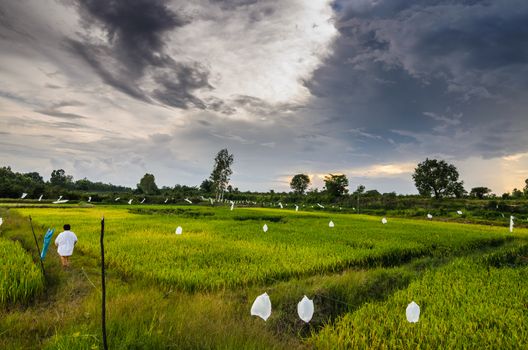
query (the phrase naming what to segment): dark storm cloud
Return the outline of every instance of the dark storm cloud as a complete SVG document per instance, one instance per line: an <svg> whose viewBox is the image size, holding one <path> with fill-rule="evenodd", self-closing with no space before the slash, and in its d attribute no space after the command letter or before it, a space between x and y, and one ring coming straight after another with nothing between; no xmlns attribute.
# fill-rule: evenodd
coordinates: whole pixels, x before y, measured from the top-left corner
<svg viewBox="0 0 528 350"><path fill-rule="evenodd" d="M156 99L170 106L184 109L190 106L193 106L202 109L206 109L206 104L198 98L194 96L191 92L201 88L212 88L208 81L208 72L201 64L187 65L174 63L171 67L170 71L159 74L153 79L162 87L153 91L153 95Z"/></svg>
<svg viewBox="0 0 528 350"><path fill-rule="evenodd" d="M66 44L70 50L84 60L105 83L134 98L151 103L153 99L170 106L184 109L189 107L206 108L206 104L193 94L199 88L211 89L208 79L208 71L198 63L186 63L176 62L166 51L166 34L189 23L189 19L176 13L168 7L166 0L136 0L132 1L122 0L86 0L78 2L79 12L88 27L99 27L105 31L107 43L92 42L86 35L84 40L69 39ZM142 88L140 80L146 77L152 78L156 84L155 89Z"/></svg>
<svg viewBox="0 0 528 350"><path fill-rule="evenodd" d="M102 63L111 53L108 48L98 45L68 39L66 42L70 50L84 60L105 83L130 96L143 101L149 101L149 99L145 92L136 86L135 80L124 72L120 73L118 72L112 73L109 68L106 68L104 63Z"/></svg>
<svg viewBox="0 0 528 350"><path fill-rule="evenodd" d="M383 1L335 1L334 6L337 12L335 24L341 34L334 44L334 53L306 85L317 98L312 107L324 110L326 130L360 130L364 133L377 136L359 147L371 152L377 148L379 156L396 157L388 148L395 150L393 143L404 145L403 149L426 154L433 152L454 157L483 156L498 156L525 149L526 136L513 130L525 130L528 126L527 112L528 64L528 2L512 0L503 2L431 0L427 1L387 0ZM351 144L364 135L355 132ZM384 148L380 146L381 139L390 140Z"/></svg>
<svg viewBox="0 0 528 350"><path fill-rule="evenodd" d="M79 0L79 6L84 19L89 22L97 22L105 29L109 42L122 63L127 65L130 71L138 74L142 73L144 68L148 66L165 66L170 59L163 54L164 44L164 35L169 31L187 24L186 20L182 18L167 7L166 1L160 0Z"/></svg>

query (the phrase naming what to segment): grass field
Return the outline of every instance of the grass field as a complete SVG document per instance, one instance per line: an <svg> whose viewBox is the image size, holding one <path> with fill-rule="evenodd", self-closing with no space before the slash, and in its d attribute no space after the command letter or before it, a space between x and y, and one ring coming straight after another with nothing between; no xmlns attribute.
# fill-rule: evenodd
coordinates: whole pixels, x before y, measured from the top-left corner
<svg viewBox="0 0 528 350"><path fill-rule="evenodd" d="M106 224L105 243L108 266L108 323L111 348L238 348L431 348L439 344L444 348L517 348L528 345L527 231L521 228L510 235L506 227L469 225L432 221L389 218L385 226L379 217L332 213L253 208L229 210L224 207L132 206L15 208L5 212L10 218L2 233L2 240L17 239L31 253L31 235L23 218L31 214L41 237L48 227L60 228L69 222L79 238L71 269L63 271L58 264L56 253L50 252L46 265L49 271L46 282L46 294L35 292L32 300L21 306L4 308L0 324L0 348L25 347L61 349L100 347L99 292L99 270L98 263L100 219L104 215ZM266 291L271 296L273 312L267 323L248 314L254 298ZM305 294L315 302L315 315L309 325L296 316L296 304ZM405 319L405 306L413 299L423 308L419 324L409 324ZM30 319L36 319L28 331L22 325ZM177 225L183 227L183 235L174 234ZM39 268L33 264L30 269L16 266L21 271ZM261 228L265 224L270 228L266 234ZM334 229L327 226L331 219L335 224Z"/></svg>
<svg viewBox="0 0 528 350"><path fill-rule="evenodd" d="M44 286L44 279L40 269L32 262L31 258L19 243L4 239L0 239L0 272L0 305L8 305L27 301L33 296L42 291Z"/></svg>

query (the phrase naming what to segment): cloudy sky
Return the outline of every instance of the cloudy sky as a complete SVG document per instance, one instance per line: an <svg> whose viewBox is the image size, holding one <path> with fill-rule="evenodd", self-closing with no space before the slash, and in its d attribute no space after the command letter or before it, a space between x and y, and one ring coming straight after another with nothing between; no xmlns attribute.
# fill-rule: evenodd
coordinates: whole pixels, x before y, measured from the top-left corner
<svg viewBox="0 0 528 350"><path fill-rule="evenodd" d="M523 185L528 175L528 2L524 0L487 1L469 0L166 0L0 0L0 166L10 165L17 172L39 171L46 179L53 169L62 168L76 179L87 177L92 180L134 186L146 172L155 174L158 185L199 185L211 172L214 155L224 147L235 155L232 184L242 190L288 190L289 177L300 172L311 174L315 187L322 187L321 177L330 172L347 174L352 190L360 183L383 192L416 193L411 177L415 165L427 157L441 158L456 165L467 188L483 185L500 194Z"/></svg>

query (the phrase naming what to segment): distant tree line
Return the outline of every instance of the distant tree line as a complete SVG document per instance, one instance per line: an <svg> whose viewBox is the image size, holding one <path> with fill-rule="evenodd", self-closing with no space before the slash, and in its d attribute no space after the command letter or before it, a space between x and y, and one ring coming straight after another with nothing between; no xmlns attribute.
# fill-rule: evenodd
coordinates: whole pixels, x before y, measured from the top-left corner
<svg viewBox="0 0 528 350"><path fill-rule="evenodd" d="M290 182L291 192L276 192L272 190L265 192L241 191L229 184L234 156L225 149L221 149L214 159L213 169L209 178L203 180L199 186L190 186L177 184L172 187L165 186L158 188L154 174L146 173L134 189L129 187L90 181L86 178L76 180L62 169L53 170L49 181L45 181L38 172L20 173L12 171L9 166L0 168L0 198L20 198L22 193L27 193L28 197L35 199L42 195L48 199L62 194L69 199L85 199L89 196L93 197L94 201L114 198L119 194L156 198L157 203L169 199L174 202L185 198L225 200L247 201L271 204L277 202L314 204L321 203L352 208L358 211L363 207L393 206L399 201L411 206L411 202L402 198L419 198L440 200L445 198L504 199L528 199L528 178L522 190L517 189L499 196L493 194L491 189L484 186L474 187L468 192L464 189L463 182L459 180L459 174L455 166L442 160L428 159L418 164L412 176L419 195L398 195L394 192L382 193L374 189L366 190L365 186L359 184L354 192L349 192L349 181L345 174L328 174L324 179L324 187L320 190L316 188L309 189L311 182L309 175L302 173L293 175Z"/></svg>
<svg viewBox="0 0 528 350"><path fill-rule="evenodd" d="M49 181L44 181L43 177L37 172L24 173L14 172L9 166L0 168L0 197L5 198L16 198L20 197L22 193L27 193L29 197L36 197L49 195L64 191L95 192L122 192L131 191L131 188L98 182L93 182L85 178L75 181L71 175L67 175L63 169L53 170Z"/></svg>

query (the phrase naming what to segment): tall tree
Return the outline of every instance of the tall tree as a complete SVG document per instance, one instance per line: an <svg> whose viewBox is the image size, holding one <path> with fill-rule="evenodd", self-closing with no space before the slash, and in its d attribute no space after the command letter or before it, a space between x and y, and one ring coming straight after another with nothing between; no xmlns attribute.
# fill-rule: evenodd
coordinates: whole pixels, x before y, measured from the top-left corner
<svg viewBox="0 0 528 350"><path fill-rule="evenodd" d="M295 175L294 175L290 183L290 186L294 192L300 194L304 194L310 183L310 179L308 175L304 174L297 174Z"/></svg>
<svg viewBox="0 0 528 350"><path fill-rule="evenodd" d="M155 182L155 178L153 174L150 174L146 173L141 179L139 184L137 184L137 188L143 193L149 195L156 194L160 191L159 190Z"/></svg>
<svg viewBox="0 0 528 350"><path fill-rule="evenodd" d="M430 197L432 194L437 199L448 196L455 196L460 197L464 195L465 191L463 187L463 181L458 181L459 174L455 166L442 160L439 161L435 159L426 159L426 160L418 164L412 177L415 183L415 185L421 195Z"/></svg>
<svg viewBox="0 0 528 350"><path fill-rule="evenodd" d="M335 175L337 174L328 174L324 179L326 192L334 198L340 197L349 192L347 188L349 184L347 177L343 174Z"/></svg>
<svg viewBox="0 0 528 350"><path fill-rule="evenodd" d="M525 181L525 186L523 190L525 197L528 197L528 177Z"/></svg>
<svg viewBox="0 0 528 350"><path fill-rule="evenodd" d="M210 178L213 184L213 188L217 200L223 199L223 196L229 182L230 178L229 178L232 173L231 166L234 160L234 156L229 153L227 149L223 149L218 152L215 158L215 163Z"/></svg>

